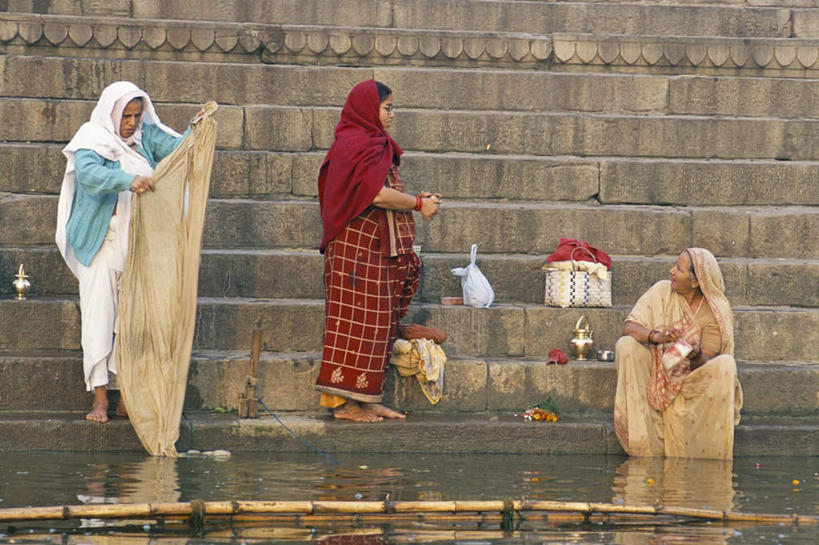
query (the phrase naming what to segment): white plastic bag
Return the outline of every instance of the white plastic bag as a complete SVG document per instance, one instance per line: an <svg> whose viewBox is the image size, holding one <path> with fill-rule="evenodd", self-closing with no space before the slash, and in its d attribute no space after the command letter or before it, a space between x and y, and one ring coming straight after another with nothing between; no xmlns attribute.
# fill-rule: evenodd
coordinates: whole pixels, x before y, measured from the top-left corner
<svg viewBox="0 0 819 545"><path fill-rule="evenodd" d="M477 251L478 245L474 243L471 248L471 263L465 268L455 268L451 269L451 273L456 276L460 277L463 295L463 304L479 308L488 308L494 300L494 292L491 286L476 264Z"/></svg>

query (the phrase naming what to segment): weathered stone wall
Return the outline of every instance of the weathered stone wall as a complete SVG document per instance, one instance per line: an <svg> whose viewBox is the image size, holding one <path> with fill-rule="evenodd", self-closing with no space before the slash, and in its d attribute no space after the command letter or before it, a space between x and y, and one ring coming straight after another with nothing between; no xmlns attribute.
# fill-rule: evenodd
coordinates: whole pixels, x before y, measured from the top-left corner
<svg viewBox="0 0 819 545"><path fill-rule="evenodd" d="M0 305L0 370L78 383L79 318L76 283L52 244L56 205L64 162L59 150L89 114L101 89L113 80L130 79L149 91L164 122L182 129L204 99L219 101L219 134L200 275L200 302L189 408L231 405L245 375L251 327L266 327L265 399L284 410L296 409L309 393L321 341L323 293L315 178L349 88L373 76L394 89L398 114L393 134L406 151L401 171L409 190L439 190L447 200L435 222L418 221L425 273L409 318L448 330L449 388L440 412L519 409L521 399L554 394L568 410L610 411L614 376L610 363L548 367L542 362L551 347L564 348L580 313L591 319L598 347L613 348L627 310L648 286L664 277L681 248L704 245L719 257L736 315L737 354L750 414L815 414L819 406L816 346L819 342L819 116L814 82L819 68L819 11L810 0L695 2L541 2L441 0L342 0L218 2L207 12L180 1L0 1ZM585 239L614 255L613 309L544 308L542 262L562 235ZM479 264L496 290L497 306L487 310L440 306L439 297L460 293L450 268L465 265L472 242L479 243ZM27 302L10 301L12 277L21 262L33 277L33 297ZM389 399L418 411L428 407L417 392L391 377ZM81 408L85 401L65 389L64 408ZM24 408L0 392L0 410Z"/></svg>

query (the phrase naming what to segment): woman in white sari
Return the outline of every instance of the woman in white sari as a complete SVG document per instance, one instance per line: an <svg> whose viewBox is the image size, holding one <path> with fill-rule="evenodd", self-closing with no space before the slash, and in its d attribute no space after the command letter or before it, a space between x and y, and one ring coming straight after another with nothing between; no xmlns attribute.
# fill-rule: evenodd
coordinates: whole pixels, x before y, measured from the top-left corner
<svg viewBox="0 0 819 545"><path fill-rule="evenodd" d="M733 318L730 306L724 294L724 281L716 259L707 249L691 248L681 253L670 273L671 279L658 282L641 297L626 319L623 334L616 346L617 386L614 411L615 432L623 448L630 456L655 456L732 459L734 430L742 404L742 394L734 358ZM677 364L667 368L664 364L678 339L685 340L692 348L691 352Z"/></svg>
<svg viewBox="0 0 819 545"><path fill-rule="evenodd" d="M151 176L157 164L174 150L183 137L160 122L148 95L131 82L120 81L109 85L102 93L89 121L82 125L63 151L68 160L59 200L56 242L68 266L79 280L84 374L87 389L95 391L92 409L86 416L89 421L107 422L109 373L116 373L116 358L114 352L115 321L117 313L119 279L128 253L131 196L155 190Z"/></svg>

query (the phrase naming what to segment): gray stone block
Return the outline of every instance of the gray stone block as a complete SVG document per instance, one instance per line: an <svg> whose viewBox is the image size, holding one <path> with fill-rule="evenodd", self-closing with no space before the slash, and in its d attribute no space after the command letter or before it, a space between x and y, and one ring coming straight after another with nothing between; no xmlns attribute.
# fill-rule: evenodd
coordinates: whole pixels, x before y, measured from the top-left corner
<svg viewBox="0 0 819 545"><path fill-rule="evenodd" d="M307 151L313 148L315 143L311 135L312 116L310 111L299 108L274 108L250 106L245 109L246 118L245 125L245 139L246 145L249 149L260 150L292 151Z"/></svg>
<svg viewBox="0 0 819 545"><path fill-rule="evenodd" d="M734 326L736 347L735 354L738 359L752 361L793 361L816 362L817 357L813 348L819 340L819 312L816 308L796 309L786 309L772 308L768 310L758 309L743 311L735 309L734 314L735 322Z"/></svg>
<svg viewBox="0 0 819 545"><path fill-rule="evenodd" d="M815 208L799 207L789 207L787 208L771 208L755 211L750 216L750 222L749 235L750 241L749 255L772 257L787 257L816 258L817 254L816 250L819 246L819 214Z"/></svg>
<svg viewBox="0 0 819 545"><path fill-rule="evenodd" d="M206 247L235 248L318 248L321 238L321 224L318 203L293 202L295 203L227 200L210 200L204 227L203 243Z"/></svg>
<svg viewBox="0 0 819 545"><path fill-rule="evenodd" d="M362 26L366 27L391 26L391 6L387 3L374 0L312 0L308 3L292 0L277 1L263 0L244 0L237 2L223 2L204 11L194 4L183 2L164 2L160 0L146 0L134 4L134 17L147 18L249 22L272 23L316 24L346 26Z"/></svg>
<svg viewBox="0 0 819 545"><path fill-rule="evenodd" d="M0 299L0 314L3 318L0 322L0 350L16 351L61 350L80 350L80 312L78 303L72 300L41 300L31 299L22 301L7 299Z"/></svg>
<svg viewBox="0 0 819 545"><path fill-rule="evenodd" d="M746 9L740 10L719 6L644 5L612 3L548 3L484 2L476 4L465 1L418 0L411 2L401 2L395 6L396 26L410 28L469 28L539 33L566 32L601 34L631 34L705 36L789 36L789 11L784 9L774 10Z"/></svg>
<svg viewBox="0 0 819 545"><path fill-rule="evenodd" d="M566 201L585 202L597 195L599 191L599 169L596 162L571 158L503 157L485 155L431 154L407 154L403 157L401 173L408 191L425 190L441 193L447 199L488 199L542 201Z"/></svg>
<svg viewBox="0 0 819 545"><path fill-rule="evenodd" d="M113 81L128 80L142 85L144 81L142 62L116 59L89 59L39 55L26 56L0 55L0 97L22 97L52 99L96 100L104 88ZM152 96L151 89L147 89L148 94ZM19 77L23 73L27 77Z"/></svg>
<svg viewBox="0 0 819 545"><path fill-rule="evenodd" d="M712 208L701 208L692 210L692 246L706 248L716 255L727 256L736 256L763 255L750 253L749 228L751 210L746 208L742 209L727 207L716 207Z"/></svg>
<svg viewBox="0 0 819 545"><path fill-rule="evenodd" d="M301 66L266 64L152 62L145 66L146 85L153 83L148 90L154 100L168 102L200 102L211 99L223 104L238 105L325 106L330 105L343 106L347 94L355 84L372 77L373 69L329 66Z"/></svg>
<svg viewBox="0 0 819 545"><path fill-rule="evenodd" d="M22 264L31 284L29 297L33 299L44 297L68 295L76 296L78 292L78 285L77 280L65 264L56 246L16 248L0 246L0 294L9 296L16 294L12 284L20 266Z"/></svg>
<svg viewBox="0 0 819 545"><path fill-rule="evenodd" d="M536 404L548 398L552 398L563 412L574 413L580 411L597 410L608 411L612 410L616 382L613 364L575 362L565 365L548 364L544 361L535 362L521 361L507 361L493 362L489 361L488 366L488 405L490 410L520 413L528 407Z"/></svg>
<svg viewBox="0 0 819 545"><path fill-rule="evenodd" d="M743 389L744 397L743 414L765 415L802 416L816 415L819 411L819 366L795 366L764 364L742 366L739 371L739 379Z"/></svg>
<svg viewBox="0 0 819 545"><path fill-rule="evenodd" d="M667 109L668 79L664 77L651 77L617 74L570 73L503 71L475 71L420 68L413 69L375 68L374 77L390 86L393 91L397 107L405 108L441 109L519 111L568 111L640 113L662 113Z"/></svg>
<svg viewBox="0 0 819 545"><path fill-rule="evenodd" d="M224 251L204 250L199 277L199 292L200 296L221 297L236 297L310 299L322 299L324 295L323 275L324 271L323 257L316 251L283 251L279 252L253 251Z"/></svg>
<svg viewBox="0 0 819 545"><path fill-rule="evenodd" d="M433 406L423 394L416 377L403 377L393 368L389 369L385 391L384 402L389 406L412 412L452 413L481 412L492 409L487 406L486 394L487 388L487 373L485 361L468 358L466 359L447 359L444 371L444 387L441 400Z"/></svg>
<svg viewBox="0 0 819 545"><path fill-rule="evenodd" d="M687 115L708 115L795 118L813 118L817 117L816 98L809 81L796 79L727 77L721 78L690 76L669 79L668 113Z"/></svg>
<svg viewBox="0 0 819 545"><path fill-rule="evenodd" d="M0 240L3 244L14 245L24 245L53 244L56 222L57 198L50 196L4 194L0 193Z"/></svg>
<svg viewBox="0 0 819 545"><path fill-rule="evenodd" d="M606 204L628 203L667 204L697 206L705 205L726 206L749 205L815 205L819 200L815 192L809 189L818 185L817 170L812 164L768 161L751 162L682 160L676 161L626 159L626 160L602 160L600 178L600 201Z"/></svg>
<svg viewBox="0 0 819 545"><path fill-rule="evenodd" d="M814 261L808 262L791 263L788 266L775 262L753 264L748 266L748 281L747 285L748 295L746 304L765 305L784 305L814 307L819 307L819 263Z"/></svg>
<svg viewBox="0 0 819 545"><path fill-rule="evenodd" d="M418 240L428 252L467 253L472 243L479 243L479 253L513 253L547 255L553 251L561 237L579 238L615 254L632 254L647 255L676 253L678 249L689 245L690 215L680 210L645 207L619 207L571 206L522 203L477 203L455 202L444 204L434 221L418 223Z"/></svg>
<svg viewBox="0 0 819 545"><path fill-rule="evenodd" d="M6 192L17 193L48 193L55 194L59 193L66 162L61 152L62 146L56 145L24 144L0 145L0 193Z"/></svg>

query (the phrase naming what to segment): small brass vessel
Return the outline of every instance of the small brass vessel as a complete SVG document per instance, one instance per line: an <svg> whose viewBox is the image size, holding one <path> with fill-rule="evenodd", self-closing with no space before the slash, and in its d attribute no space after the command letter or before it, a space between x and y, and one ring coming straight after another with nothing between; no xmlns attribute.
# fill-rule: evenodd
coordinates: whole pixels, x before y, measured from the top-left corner
<svg viewBox="0 0 819 545"><path fill-rule="evenodd" d="M26 294L29 292L31 285L28 279L29 277L25 273L23 264L20 264L17 275L15 275L16 279L12 283L16 292L16 300L22 300L26 299Z"/></svg>
<svg viewBox="0 0 819 545"><path fill-rule="evenodd" d="M569 343L576 355L577 360L581 361L585 361L587 356L594 346L593 335L588 319L584 315L579 318L573 331L574 336ZM581 328L582 322L585 322L585 327Z"/></svg>

